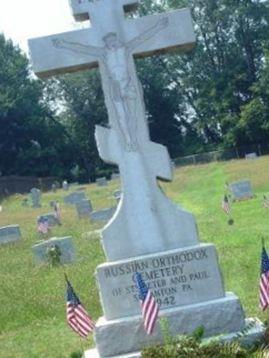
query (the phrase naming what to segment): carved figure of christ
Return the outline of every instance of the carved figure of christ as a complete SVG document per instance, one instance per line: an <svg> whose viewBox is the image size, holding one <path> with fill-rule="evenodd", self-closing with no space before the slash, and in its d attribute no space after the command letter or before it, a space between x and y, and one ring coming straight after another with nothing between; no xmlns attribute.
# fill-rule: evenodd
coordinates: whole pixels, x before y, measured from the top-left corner
<svg viewBox="0 0 269 358"><path fill-rule="evenodd" d="M135 71L130 71L130 67L133 63L132 58L133 51L142 43L157 35L163 29L168 26L168 17L162 17L156 24L125 44L119 39L117 33L113 32L107 34L103 37L104 47L99 47L86 45L79 43L70 42L65 40L55 39L52 40L55 47L68 50L79 53L88 54L97 58L103 65L105 70L105 74L109 83L109 91L108 95L114 107L118 126L124 140L127 151L135 151L138 149L137 130L137 119L136 112L139 100L144 100L139 98L141 92L137 87L134 79Z"/></svg>

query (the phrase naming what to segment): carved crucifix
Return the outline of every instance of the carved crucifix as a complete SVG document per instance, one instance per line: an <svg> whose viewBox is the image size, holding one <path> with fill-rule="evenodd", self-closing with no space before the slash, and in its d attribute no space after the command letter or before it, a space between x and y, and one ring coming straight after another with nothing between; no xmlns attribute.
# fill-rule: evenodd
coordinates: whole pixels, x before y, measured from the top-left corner
<svg viewBox="0 0 269 358"><path fill-rule="evenodd" d="M76 21L84 21L90 19L91 28L30 40L30 47L35 73L42 78L57 74L83 70L99 66L109 119L110 128L96 127L96 138L100 156L107 162L117 164L120 168L123 191L123 198L113 219L102 232L104 249L109 260L113 260L160 251L197 243L195 223L191 215L185 211L177 209L163 194L159 189L156 178L171 180L171 171L169 155L165 147L150 141L144 105L142 88L136 74L134 58L177 49L185 52L194 46L195 40L190 13L187 9L133 19L126 18L124 12L132 11L139 0L71 0L71 7Z"/></svg>

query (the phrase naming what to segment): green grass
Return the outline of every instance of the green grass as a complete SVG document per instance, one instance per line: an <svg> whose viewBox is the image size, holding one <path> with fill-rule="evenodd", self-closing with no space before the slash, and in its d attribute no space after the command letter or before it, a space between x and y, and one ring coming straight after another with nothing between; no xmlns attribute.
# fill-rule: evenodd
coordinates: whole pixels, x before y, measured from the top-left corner
<svg viewBox="0 0 269 358"><path fill-rule="evenodd" d="M168 196L175 202L180 204L195 215L198 223L201 242L213 242L217 247L221 266L227 290L235 292L240 298L248 316L257 316L264 320L267 316L260 312L258 304L258 289L260 258L260 240L263 235L269 246L269 210L262 207L262 195L269 192L269 157L264 157L254 161L238 161L180 168L176 170L173 183L162 185ZM3 211L0 215L0 226L19 224L22 231L22 241L17 244L0 246L0 357L10 358L17 357L27 358L38 357L69 357L72 352L88 348L94 343L90 340L84 343L69 329L65 322L65 285L62 268L51 268L47 266L34 266L31 247L38 239L36 231L36 218L39 214L51 211L48 203L52 200L61 200L67 194L61 190L56 193L42 194L42 209L25 208L20 205L23 197L19 195L11 197L1 203ZM54 236L72 235L77 255L75 264L64 267L75 289L91 314L96 319L102 314L94 277L94 272L97 265L105 260L98 238L91 237L90 241L84 233L98 229L101 225L93 224L86 220L78 220L74 208L62 204L63 225L52 230ZM227 218L220 208L226 181L251 178L256 196L253 200L233 203L233 217L235 221L233 226L227 225ZM87 194L97 209L114 205L112 194L119 186L119 182L115 181L107 187L100 188L95 185L87 186Z"/></svg>

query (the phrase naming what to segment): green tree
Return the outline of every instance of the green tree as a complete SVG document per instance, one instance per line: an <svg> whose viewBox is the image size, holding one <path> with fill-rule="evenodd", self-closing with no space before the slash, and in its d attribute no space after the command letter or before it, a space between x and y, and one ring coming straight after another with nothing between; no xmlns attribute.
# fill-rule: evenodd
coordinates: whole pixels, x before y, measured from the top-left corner
<svg viewBox="0 0 269 358"><path fill-rule="evenodd" d="M54 116L44 100L42 82L33 78L29 69L29 64L27 58L21 52L19 48L14 46L11 41L7 41L2 34L0 36L0 144L0 170L2 175L12 175L10 174L41 176L55 175L60 176L65 174L67 159L64 152L68 152L70 147L68 139L63 133L63 127L56 121ZM70 152L68 156L70 158Z"/></svg>

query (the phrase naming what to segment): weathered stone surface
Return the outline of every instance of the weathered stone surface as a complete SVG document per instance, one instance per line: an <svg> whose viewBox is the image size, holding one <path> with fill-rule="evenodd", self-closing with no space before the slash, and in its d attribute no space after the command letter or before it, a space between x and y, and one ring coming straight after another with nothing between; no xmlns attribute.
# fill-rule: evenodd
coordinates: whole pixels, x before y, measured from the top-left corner
<svg viewBox="0 0 269 358"><path fill-rule="evenodd" d="M248 331L243 334L239 331L227 334L223 334L220 336L218 336L215 338L221 342L228 342L239 341L242 346L246 347L250 347L257 342L261 341L264 337L265 332L266 328L264 324L260 320L256 318L250 318L245 320L245 327ZM141 352L135 352L131 353L128 353L111 357L109 358L141 358ZM101 357L96 349L92 349L85 352L84 355L85 358L101 358ZM247 328L250 326L251 324L251 328Z"/></svg>
<svg viewBox="0 0 269 358"><path fill-rule="evenodd" d="M116 211L116 207L111 207L113 208L107 208L97 211L95 211L91 212L90 217L92 221L108 221L112 218Z"/></svg>
<svg viewBox="0 0 269 358"><path fill-rule="evenodd" d="M231 293L227 293L225 297L218 299L186 306L163 310L160 313L160 317L167 318L171 335L185 334L192 333L198 326L203 326L205 330L205 337L215 336L215 335L235 332L241 330L245 324L245 317L239 299ZM143 347L151 345L153 343L162 342L163 338L158 321L154 334L151 336L146 336L141 315L139 316L133 316L115 320L107 321L103 316L98 320L95 333L95 340L97 348L101 357L108 357L141 350Z"/></svg>
<svg viewBox="0 0 269 358"><path fill-rule="evenodd" d="M229 184L229 188L232 194L233 199L236 200L243 200L253 198L253 192L250 180L244 180Z"/></svg>
<svg viewBox="0 0 269 358"><path fill-rule="evenodd" d="M111 180L115 180L120 179L120 174L114 173L111 175Z"/></svg>
<svg viewBox="0 0 269 358"><path fill-rule="evenodd" d="M40 190L36 188L32 188L30 191L30 198L32 202L32 206L33 208L37 208L41 207L40 201L41 197L41 192Z"/></svg>
<svg viewBox="0 0 269 358"><path fill-rule="evenodd" d="M48 257L47 253L50 248L53 247L58 246L60 250L61 254L60 259L61 263L65 264L73 262L75 259L75 254L73 245L71 237L65 237L61 238L55 237L48 240L44 241L43 241L31 247L34 254L36 262L39 263L43 263L48 261Z"/></svg>
<svg viewBox="0 0 269 358"><path fill-rule="evenodd" d="M67 181L65 179L62 184L62 187L64 191L68 191L69 189L69 185Z"/></svg>
<svg viewBox="0 0 269 358"><path fill-rule="evenodd" d="M12 226L0 227L0 245L9 243L17 241L21 239L21 235L20 228L18 225L10 225Z"/></svg>
<svg viewBox="0 0 269 358"><path fill-rule="evenodd" d="M97 185L100 186L107 186L108 185L107 181L108 180L104 177L100 178L97 178L96 181Z"/></svg>
<svg viewBox="0 0 269 358"><path fill-rule="evenodd" d="M102 305L106 319L112 319L139 314L140 310L139 300L137 294L137 290L134 281L134 273L139 271L159 304L161 308L168 308L212 300L225 296L224 286L218 264L218 260L215 248L212 244L204 244L184 249L179 249L167 252L139 257L137 258L110 263L106 263L97 267L97 276L100 292Z"/></svg>
<svg viewBox="0 0 269 358"><path fill-rule="evenodd" d="M44 219L48 220L49 227L53 227L54 226L59 225L59 221L56 216L55 213L46 213L48 214L43 214L37 218L37 222L38 220L39 222L40 218L46 218Z"/></svg>
<svg viewBox="0 0 269 358"><path fill-rule="evenodd" d="M77 212L79 218L89 218L90 216L90 214L93 210L92 205L90 200L86 199L84 199L76 204L76 208Z"/></svg>
<svg viewBox="0 0 269 358"><path fill-rule="evenodd" d="M257 153L253 152L254 153L249 153L245 155L245 159L250 160L257 159L258 158Z"/></svg>
<svg viewBox="0 0 269 358"><path fill-rule="evenodd" d="M84 192L72 192L64 198L64 201L66 204L75 205L85 199L86 199L85 194Z"/></svg>

